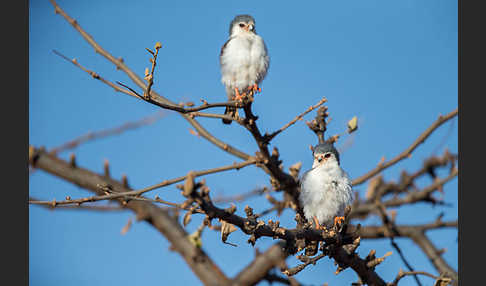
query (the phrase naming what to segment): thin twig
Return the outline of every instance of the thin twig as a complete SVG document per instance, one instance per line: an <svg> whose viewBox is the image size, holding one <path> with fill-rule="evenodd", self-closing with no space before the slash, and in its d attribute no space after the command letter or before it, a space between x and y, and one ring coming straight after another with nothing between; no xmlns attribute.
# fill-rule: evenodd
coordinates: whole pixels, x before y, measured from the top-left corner
<svg viewBox="0 0 486 286"><path fill-rule="evenodd" d="M315 265L317 261L318 261L326 256L326 254L322 253L314 257L308 259L305 263L297 265L297 266L285 270L282 272L288 276L292 276L298 273L304 269L310 264Z"/></svg>
<svg viewBox="0 0 486 286"><path fill-rule="evenodd" d="M390 233L390 242L391 244L399 254L400 257L406 266L410 271L414 271L413 267L411 265L407 260L398 245L394 240L394 235L399 232L396 229L396 225L394 221L388 217L387 212L386 214L386 209L383 204L379 201L382 197L378 197L376 200L379 205L377 209L378 209L382 219L384 225ZM417 285L421 286L422 284L417 275L414 275L414 278L417 284Z"/></svg>
<svg viewBox="0 0 486 286"><path fill-rule="evenodd" d="M122 211L126 210L126 208L122 206L99 205L60 205L55 207L52 207L52 201L50 202L42 201L37 199L31 198L29 198L29 203L41 206L46 207L52 210L55 209L76 210L84 210L105 211Z"/></svg>
<svg viewBox="0 0 486 286"><path fill-rule="evenodd" d="M143 220L150 224L160 232L170 243L173 249L178 252L184 260L202 282L207 285L226 285L230 282L228 278L207 254L191 242L188 238L188 234L185 230L170 214L168 210L159 207L149 202L133 200L125 202L121 199L116 201L137 213L136 220ZM80 167L73 166L68 162L61 159L44 151L34 148L30 163L43 170L51 174L73 183L82 188L90 190L98 194L102 194L103 190L99 188L100 185L105 186L112 186L113 192L118 192L127 193L131 190L121 182Z"/></svg>
<svg viewBox="0 0 486 286"><path fill-rule="evenodd" d="M440 115L438 119L417 138L407 149L400 154L394 158L385 163L380 164L375 168L367 173L358 178L354 179L352 183L354 187L363 183L383 170L393 165L406 158L410 157L412 152L421 144L440 126L444 123L458 115L458 109L456 109L448 114L444 116Z"/></svg>
<svg viewBox="0 0 486 286"><path fill-rule="evenodd" d="M430 277L436 280L441 278L424 271L411 271L405 272L401 270L400 270L397 276L392 283L388 283L388 286L393 286L397 285L400 280L406 276L412 275L416 276L417 275L422 275Z"/></svg>
<svg viewBox="0 0 486 286"><path fill-rule="evenodd" d="M192 112L188 114L192 117L200 117L213 118L229 120L237 122L240 124L242 124L242 119L240 118L235 118L228 115L220 114L207 113L197 112Z"/></svg>
<svg viewBox="0 0 486 286"><path fill-rule="evenodd" d="M266 142L269 142L280 133L289 127L294 124L299 120L303 118L306 114L317 108L327 101L327 100L324 96L316 105L312 106L310 106L307 110L302 113L298 115L292 120L288 123L286 124L278 130L270 134L265 134L264 139L265 137Z"/></svg>
<svg viewBox="0 0 486 286"><path fill-rule="evenodd" d="M393 236L394 237L411 237L414 233L419 232L424 232L428 230L443 228L457 228L458 224L457 220L454 221L442 222L435 222L426 224L416 225L398 225L395 227L396 233L390 233L387 227L382 225L379 226L375 225L376 226L371 225L360 227L359 232L361 239L380 239ZM348 226L349 231L353 231L357 229L353 224Z"/></svg>
<svg viewBox="0 0 486 286"><path fill-rule="evenodd" d="M98 139L113 135L116 135L128 130L138 128L145 125L151 124L165 115L164 111L159 111L152 115L148 116L136 121L127 122L119 126L112 128L93 132L89 132L83 135L79 136L72 140L57 147L51 149L50 152L52 154L58 154L64 151L75 148L81 144Z"/></svg>
<svg viewBox="0 0 486 286"><path fill-rule="evenodd" d="M422 191L412 192L403 198L395 198L388 200L383 203L386 207L394 207L406 204L411 204L419 201L423 201L432 200L431 196L430 198L431 193L435 191L442 186L453 179L458 176L458 170L454 169L448 176L442 179L436 181L427 187L421 190Z"/></svg>
<svg viewBox="0 0 486 286"><path fill-rule="evenodd" d="M402 198L403 197L392 198L382 202L386 208L393 207L398 207L403 205L412 204L421 201L437 203L431 196L431 194L446 183L457 177L458 173L458 169L454 169L451 174L444 178L436 181L427 187L419 191L410 192L409 194ZM352 218L367 216L368 214L376 212L377 205L374 201L369 203L361 203L354 205L350 214Z"/></svg>
<svg viewBox="0 0 486 286"><path fill-rule="evenodd" d="M129 68L124 63L123 59L117 59L104 49L78 24L76 20L72 18L64 12L54 0L50 0L55 9L55 13L61 15L66 21L72 25L75 30L79 32L84 39L95 49L95 52L101 55L114 64L116 68L121 70L138 86L144 90L146 90L146 86L143 80ZM180 113L197 131L199 134L210 142L226 152L231 154L244 160L248 160L251 156L220 140L212 135L195 120L188 115L189 114ZM176 104L161 96L152 90L150 94L150 100L146 101L155 105L169 109L174 108L175 111L178 108ZM129 94L135 97L140 98L135 94ZM225 107L232 103L225 103Z"/></svg>
<svg viewBox="0 0 486 286"><path fill-rule="evenodd" d="M141 98L134 91L130 89L129 91L125 89L121 88L113 83L107 80L102 77L97 73L84 67L75 59L70 59L61 53L55 50L53 50L54 53L67 61L71 62L73 64L89 74L95 79L99 80L107 85L111 87L116 91L121 92L134 97L137 98Z"/></svg>
<svg viewBox="0 0 486 286"><path fill-rule="evenodd" d="M173 179L167 180L155 185L138 190L135 190L127 192L119 192L111 194L102 195L98 196L92 196L84 198L74 200L52 201L29 201L29 203L34 204L49 204L54 207L58 205L73 204L79 204L98 201L118 199L123 198L127 200L133 199L134 197L139 196L147 192L179 182L184 181L187 177L187 175L179 177ZM215 168L206 170L198 171L193 172L195 178L196 177L211 174L234 169L238 170L249 165L255 164L258 161L255 159L251 159L251 160L239 163L234 163L230 165ZM155 202L164 203L176 207L180 205L172 203L163 201L159 199Z"/></svg>
<svg viewBox="0 0 486 286"><path fill-rule="evenodd" d="M158 41L155 46L155 53L148 49L146 50L148 51L152 54L153 58L151 59L152 65L150 74L146 75L145 79L148 81L147 87L145 91L144 92L144 97L148 99L150 98L150 91L152 86L154 82L153 77L155 69L158 53L161 47L160 43Z"/></svg>

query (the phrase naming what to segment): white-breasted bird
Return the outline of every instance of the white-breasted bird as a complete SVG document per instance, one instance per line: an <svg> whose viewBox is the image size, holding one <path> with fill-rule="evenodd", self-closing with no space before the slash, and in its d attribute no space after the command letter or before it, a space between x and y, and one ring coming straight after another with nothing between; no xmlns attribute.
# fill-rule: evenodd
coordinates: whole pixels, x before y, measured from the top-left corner
<svg viewBox="0 0 486 286"><path fill-rule="evenodd" d="M351 181L346 173L340 166L340 162L339 153L331 143L321 143L313 148L314 161L311 169L304 173L301 179L301 192L299 197L306 219L310 221L313 220L319 230L322 224L327 227L335 226L338 221L342 222L345 208L353 202L353 195Z"/></svg>
<svg viewBox="0 0 486 286"><path fill-rule="evenodd" d="M262 38L256 33L254 17L247 15L237 15L230 24L229 38L221 48L220 57L220 65L222 77L221 80L225 87L228 100L242 100L242 94L244 94L251 90L255 91L262 91L258 86L266 75L269 65L269 58L266 46ZM234 117L237 113L237 109L233 107L227 107L224 114ZM227 120L223 119L223 123L230 124L232 120Z"/></svg>

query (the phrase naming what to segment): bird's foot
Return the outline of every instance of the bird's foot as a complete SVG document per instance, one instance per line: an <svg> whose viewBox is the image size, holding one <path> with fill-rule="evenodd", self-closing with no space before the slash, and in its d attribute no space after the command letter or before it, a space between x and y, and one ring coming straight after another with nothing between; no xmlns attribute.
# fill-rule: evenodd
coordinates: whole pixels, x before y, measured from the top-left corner
<svg viewBox="0 0 486 286"><path fill-rule="evenodd" d="M346 217L341 216L339 217L335 217L334 220L334 226L338 226L336 225L341 224L344 222L345 218Z"/></svg>
<svg viewBox="0 0 486 286"><path fill-rule="evenodd" d="M241 95L238 89L238 88L235 87L234 89L235 91L235 95L234 99L237 101L238 101L242 102L244 97L244 93L242 94Z"/></svg>
<svg viewBox="0 0 486 286"><path fill-rule="evenodd" d="M253 93L261 92L262 90L259 86L258 88L258 84L255 83L255 84L249 87L249 89L253 91Z"/></svg>

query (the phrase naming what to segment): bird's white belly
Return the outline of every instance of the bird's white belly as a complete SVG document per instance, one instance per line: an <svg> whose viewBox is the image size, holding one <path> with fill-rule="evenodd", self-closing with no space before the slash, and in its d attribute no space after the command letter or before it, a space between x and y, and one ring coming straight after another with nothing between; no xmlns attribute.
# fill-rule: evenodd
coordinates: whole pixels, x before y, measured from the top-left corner
<svg viewBox="0 0 486 286"><path fill-rule="evenodd" d="M352 192L349 180L346 176L341 176L341 174L333 174L331 175L318 169L316 170L312 170L302 188L302 193L300 198L302 203L305 217L310 220L315 216L321 224L332 225L334 216L342 216L346 205L350 204L352 200Z"/></svg>
<svg viewBox="0 0 486 286"><path fill-rule="evenodd" d="M263 42L246 37L236 37L229 42L221 59L222 75L222 81L224 85L232 89L236 87L240 90L242 90L258 82L259 77L264 71L265 67L265 47L263 46Z"/></svg>

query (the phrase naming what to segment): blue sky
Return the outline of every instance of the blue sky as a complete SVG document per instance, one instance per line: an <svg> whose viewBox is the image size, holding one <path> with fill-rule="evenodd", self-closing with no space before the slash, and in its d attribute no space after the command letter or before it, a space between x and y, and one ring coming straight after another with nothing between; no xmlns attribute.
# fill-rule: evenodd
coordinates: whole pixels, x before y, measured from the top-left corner
<svg viewBox="0 0 486 286"><path fill-rule="evenodd" d="M357 115L360 129L352 135L342 137L336 146L353 142L341 155L342 166L353 179L375 167L383 155L389 160L410 145L439 115L448 113L457 107L457 1L315 1L311 2L275 1L58 1L59 5L107 50L117 57L123 57L126 64L141 76L150 63L146 48L152 48L158 40L162 43L155 75L154 90L173 101L218 102L226 99L220 79L218 54L228 35L228 25L236 14L251 14L256 20L257 31L265 40L271 59L270 69L253 106L262 132L276 130L325 96L332 120L328 128L328 136L346 131L346 121ZM119 232L133 214L128 211L108 213L65 210L50 211L36 206L29 206L29 267L30 285L98 285L106 284L133 285L199 285L199 281L176 253L169 251L168 241L145 222L135 223L125 236ZM62 17L55 15L53 5L46 1L29 1L29 143L50 149L87 132L109 128L153 114L160 109L116 92L51 52L55 49L112 81L120 81L135 87L126 76L94 51ZM132 187L141 188L185 174L190 170L203 170L239 161L203 139L190 134L191 126L176 113L167 111L164 117L151 125L101 140L87 143L73 150L79 165L101 173L104 159L110 160L112 177L119 179L125 173ZM238 231L230 235L229 240L239 246L235 248L221 243L219 233L204 230L203 247L228 276L233 276L254 258L254 248L246 242L247 236ZM421 167L423 160L432 154L442 155L446 148L454 153L458 151L457 118L443 126L413 153L413 157L384 172L385 179L396 180L403 169L412 172ZM279 149L285 169L300 160L307 170L312 163L309 145L316 143L316 138L302 120L271 141ZM205 176L213 196L235 194L270 185L268 178L261 170L252 166L241 170ZM458 184L456 179L445 186L445 200L451 207L433 207L423 204L398 210L397 222L410 224L432 222L441 211L445 212L444 220L456 220ZM62 199L67 195L76 198L87 196L91 193L38 170L29 177L30 195L42 199ZM358 279L350 268L336 276L334 263L327 258L295 276L302 283L317 285L327 282L331 285L347 285ZM236 124L227 126L215 119L199 119L212 134L252 155L257 148L250 135ZM445 259L457 270L457 233L454 229L429 232L439 248L446 248ZM405 239L397 239L414 269L437 273L428 260L413 243ZM393 280L400 267L406 268L395 253L376 269L387 280ZM358 250L363 257L373 248L380 257L392 248L388 240L363 241ZM149 193L174 202L183 202L179 190L172 186ZM259 212L269 207L264 198L237 204L239 214L243 214L243 208L247 203ZM295 227L291 211L285 211L281 219L282 226ZM260 239L256 246L262 251L275 242L270 239ZM187 230L193 232L202 220L195 215ZM400 285L415 285L413 278L405 278ZM431 184L429 177L418 182L420 187ZM354 188L363 196L367 185ZM365 223L379 223L378 218L371 218ZM297 265L295 258L289 258L289 265ZM310 113L304 118L309 121L316 113ZM274 213L264 219L277 219ZM69 151L59 156L68 159ZM421 281L430 285L429 277Z"/></svg>

